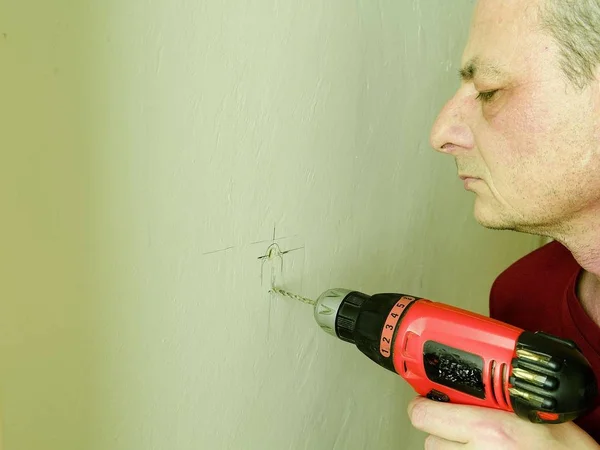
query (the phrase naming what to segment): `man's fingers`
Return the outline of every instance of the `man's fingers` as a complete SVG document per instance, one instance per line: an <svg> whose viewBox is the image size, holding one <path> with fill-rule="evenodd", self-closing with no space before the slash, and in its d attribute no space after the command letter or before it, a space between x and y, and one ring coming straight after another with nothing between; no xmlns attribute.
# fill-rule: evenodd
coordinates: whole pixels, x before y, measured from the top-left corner
<svg viewBox="0 0 600 450"><path fill-rule="evenodd" d="M466 448L466 444L450 441L433 435L429 435L425 441L424 450L463 450Z"/></svg>
<svg viewBox="0 0 600 450"><path fill-rule="evenodd" d="M425 432L447 440L462 443L468 443L472 435L472 414L469 414L469 409L474 407L468 406L437 402L419 397L411 402L408 409L410 419L414 427Z"/></svg>

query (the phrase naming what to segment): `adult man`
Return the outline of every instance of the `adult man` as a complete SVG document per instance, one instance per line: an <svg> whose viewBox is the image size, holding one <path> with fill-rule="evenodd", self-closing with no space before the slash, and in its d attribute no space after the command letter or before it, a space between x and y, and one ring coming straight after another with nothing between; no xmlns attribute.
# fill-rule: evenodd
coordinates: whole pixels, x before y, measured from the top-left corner
<svg viewBox="0 0 600 450"><path fill-rule="evenodd" d="M509 229L552 237L555 241L514 264L497 279L492 289L489 308L492 317L535 331L542 330L575 340L600 376L600 0L479 0L475 8L469 39L463 55L462 84L440 113L431 133L432 147L455 157L459 176L464 180L465 188L475 194L474 215L482 225L495 229ZM429 433L426 449L600 449L600 407L574 423L555 425L532 424L509 413L461 405L442 404L419 398L409 404L409 415L415 427Z"/></svg>

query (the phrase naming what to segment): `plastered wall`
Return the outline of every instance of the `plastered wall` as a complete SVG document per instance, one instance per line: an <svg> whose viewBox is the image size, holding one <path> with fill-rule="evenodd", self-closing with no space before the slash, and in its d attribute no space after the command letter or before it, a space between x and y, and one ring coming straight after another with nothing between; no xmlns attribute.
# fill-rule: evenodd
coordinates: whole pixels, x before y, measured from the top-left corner
<svg viewBox="0 0 600 450"><path fill-rule="evenodd" d="M315 325L310 307L268 294L271 281L310 298L331 287L346 287L370 293L393 291L417 295L486 313L490 283L505 266L539 244L533 237L484 230L471 219L472 194L463 191L452 160L431 151L427 135L438 110L458 85L457 71L473 4L471 0L375 1L202 0L48 1L0 1L0 173L2 213L0 291L0 401L7 450L222 450L389 450L422 448L423 436L411 429L404 409L413 394L401 379L375 365L349 345L328 336Z"/></svg>

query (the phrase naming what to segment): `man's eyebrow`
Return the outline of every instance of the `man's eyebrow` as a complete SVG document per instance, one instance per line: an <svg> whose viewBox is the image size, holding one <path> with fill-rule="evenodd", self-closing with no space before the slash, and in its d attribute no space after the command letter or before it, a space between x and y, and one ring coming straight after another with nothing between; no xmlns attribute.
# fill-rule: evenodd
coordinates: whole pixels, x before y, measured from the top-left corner
<svg viewBox="0 0 600 450"><path fill-rule="evenodd" d="M459 70L459 75L463 82L473 81L473 80L477 74L493 78L505 78L506 76L505 72L501 70L498 66L490 62L483 61L479 58L475 57L465 64L463 68Z"/></svg>

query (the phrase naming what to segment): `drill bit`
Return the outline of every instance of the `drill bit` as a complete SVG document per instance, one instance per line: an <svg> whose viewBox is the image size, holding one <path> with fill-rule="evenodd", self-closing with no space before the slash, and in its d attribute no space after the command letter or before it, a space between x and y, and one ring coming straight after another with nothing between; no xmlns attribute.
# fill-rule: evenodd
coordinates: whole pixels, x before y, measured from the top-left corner
<svg viewBox="0 0 600 450"><path fill-rule="evenodd" d="M316 304L316 301L284 290L278 288L274 286L273 285L270 292L274 292L286 297L288 297L313 306Z"/></svg>

